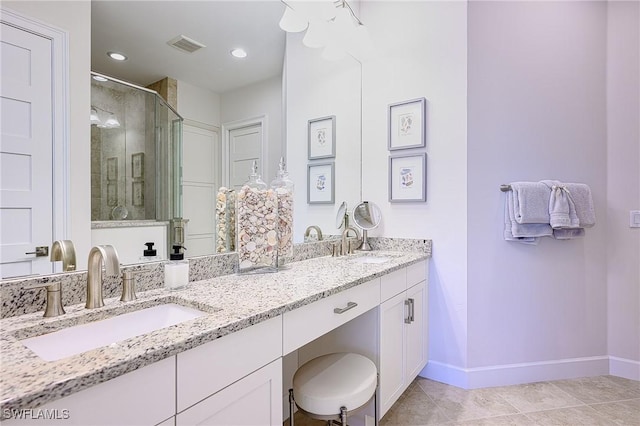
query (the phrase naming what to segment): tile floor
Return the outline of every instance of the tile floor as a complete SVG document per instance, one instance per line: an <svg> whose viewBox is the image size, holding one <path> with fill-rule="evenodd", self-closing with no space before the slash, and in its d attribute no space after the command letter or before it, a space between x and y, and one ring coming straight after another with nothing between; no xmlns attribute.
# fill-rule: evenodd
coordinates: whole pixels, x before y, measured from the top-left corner
<svg viewBox="0 0 640 426"><path fill-rule="evenodd" d="M611 425L640 426L640 382L613 376L599 376L595 377L533 383L520 385L467 390L418 377L382 419L379 426L458 425L516 425L520 426L539 425L562 425L575 426L598 425L607 426ZM296 426L327 425L324 423L296 417Z"/></svg>

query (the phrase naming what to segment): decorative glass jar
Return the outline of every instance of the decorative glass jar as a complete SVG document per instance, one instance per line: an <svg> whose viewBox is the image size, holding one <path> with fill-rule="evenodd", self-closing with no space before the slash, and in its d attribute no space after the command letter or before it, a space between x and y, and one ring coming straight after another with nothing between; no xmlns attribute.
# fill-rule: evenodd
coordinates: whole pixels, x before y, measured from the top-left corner
<svg viewBox="0 0 640 426"><path fill-rule="evenodd" d="M278 240L277 235L277 199L275 191L267 187L266 183L261 179L257 172L257 162L254 160L249 180L241 188L237 194L236 208L237 218L236 248L239 260L238 273L261 272L270 272L277 271Z"/></svg>
<svg viewBox="0 0 640 426"><path fill-rule="evenodd" d="M294 183L290 178L285 166L284 159L281 157L276 178L272 181L271 186L276 195L278 220L277 224L278 246L278 266L284 265L285 261L290 260L293 256L293 209Z"/></svg>

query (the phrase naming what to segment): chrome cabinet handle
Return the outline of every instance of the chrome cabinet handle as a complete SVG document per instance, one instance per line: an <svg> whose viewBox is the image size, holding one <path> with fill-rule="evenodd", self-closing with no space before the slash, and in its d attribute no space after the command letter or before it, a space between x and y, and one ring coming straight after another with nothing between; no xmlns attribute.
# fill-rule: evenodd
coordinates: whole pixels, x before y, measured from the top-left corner
<svg viewBox="0 0 640 426"><path fill-rule="evenodd" d="M27 252L24 254L35 254L37 258L38 257L42 257L50 255L49 254L49 250L48 246L39 246L37 247L36 247L34 252Z"/></svg>
<svg viewBox="0 0 640 426"><path fill-rule="evenodd" d="M409 323L410 323L414 322L415 318L414 319L415 311L415 300L412 298L408 298L410 310Z"/></svg>
<svg viewBox="0 0 640 426"><path fill-rule="evenodd" d="M352 309L359 305L358 304L354 302L348 302L347 306L343 308L334 308L334 313L339 314L341 314L351 309Z"/></svg>
<svg viewBox="0 0 640 426"><path fill-rule="evenodd" d="M411 300L413 299L409 299L404 301L404 305L409 308L407 310L407 315L404 320L404 321L406 324L410 324L411 322L412 317L411 316Z"/></svg>

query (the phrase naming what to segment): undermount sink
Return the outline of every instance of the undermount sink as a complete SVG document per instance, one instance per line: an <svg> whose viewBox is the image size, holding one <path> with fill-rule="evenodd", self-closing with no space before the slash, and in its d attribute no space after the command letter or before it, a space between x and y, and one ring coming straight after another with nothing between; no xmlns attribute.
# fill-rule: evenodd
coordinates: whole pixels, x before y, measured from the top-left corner
<svg viewBox="0 0 640 426"><path fill-rule="evenodd" d="M74 326L50 333L22 340L23 344L45 361L54 361L101 347L110 345L130 338L148 333L206 315L207 313L199 310L174 303L166 303L115 316L102 320Z"/></svg>
<svg viewBox="0 0 640 426"><path fill-rule="evenodd" d="M390 258L392 257L382 256L362 256L354 259L351 261L358 263L362 263L379 264L387 262L392 259Z"/></svg>

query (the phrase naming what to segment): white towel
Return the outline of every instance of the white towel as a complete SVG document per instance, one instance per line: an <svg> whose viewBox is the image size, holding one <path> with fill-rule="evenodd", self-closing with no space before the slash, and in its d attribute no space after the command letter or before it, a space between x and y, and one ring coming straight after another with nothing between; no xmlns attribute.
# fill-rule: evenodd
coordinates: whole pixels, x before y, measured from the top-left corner
<svg viewBox="0 0 640 426"><path fill-rule="evenodd" d="M560 240L565 240L577 238L584 237L585 233L584 228L567 228L563 229L553 229L553 238Z"/></svg>
<svg viewBox="0 0 640 426"><path fill-rule="evenodd" d="M589 186L585 184L575 183L564 183L554 180L545 180L540 182L549 187L551 191L549 202L549 222L553 229L568 228L580 228L591 227L595 225L595 212Z"/></svg>
<svg viewBox="0 0 640 426"><path fill-rule="evenodd" d="M537 223L521 224L516 221L514 210L513 191L508 191L506 194L505 200L504 223L505 221L504 236L505 240L510 241L516 241L528 244L537 244L539 236L550 236L554 233L551 227L548 223Z"/></svg>
<svg viewBox="0 0 640 426"><path fill-rule="evenodd" d="M510 191L513 195L512 199L514 216L516 222L522 224L532 224L549 223L549 207L550 187L540 182L514 182L510 184L512 191Z"/></svg>

